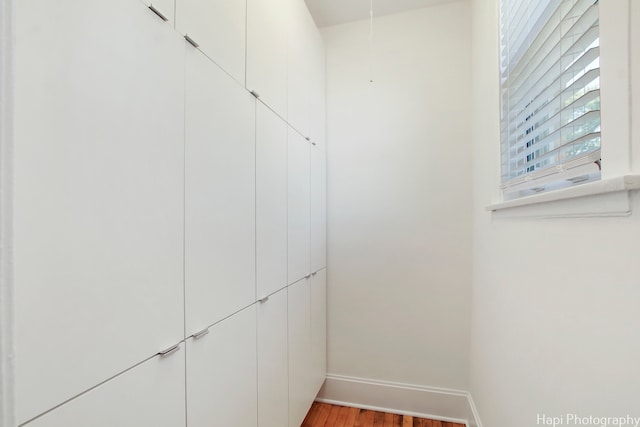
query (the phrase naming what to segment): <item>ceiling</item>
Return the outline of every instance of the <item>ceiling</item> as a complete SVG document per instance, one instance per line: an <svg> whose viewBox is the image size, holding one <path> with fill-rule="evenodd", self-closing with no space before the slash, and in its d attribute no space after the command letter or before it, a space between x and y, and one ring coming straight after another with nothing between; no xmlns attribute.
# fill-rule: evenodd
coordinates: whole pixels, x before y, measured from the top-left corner
<svg viewBox="0 0 640 427"><path fill-rule="evenodd" d="M318 27L324 27L369 18L370 0L305 0L310 11ZM384 15L420 8L442 3L448 2L453 0L373 0L374 17Z"/></svg>

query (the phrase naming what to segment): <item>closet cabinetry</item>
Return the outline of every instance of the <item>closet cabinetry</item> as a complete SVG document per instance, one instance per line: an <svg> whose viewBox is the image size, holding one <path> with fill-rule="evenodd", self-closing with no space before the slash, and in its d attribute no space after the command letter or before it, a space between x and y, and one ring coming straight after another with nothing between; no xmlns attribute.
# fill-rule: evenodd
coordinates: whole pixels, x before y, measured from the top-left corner
<svg viewBox="0 0 640 427"><path fill-rule="evenodd" d="M288 260L288 284L293 283L310 274L310 150L310 144L294 130L290 128L288 134Z"/></svg>
<svg viewBox="0 0 640 427"><path fill-rule="evenodd" d="M303 135L318 143L324 143L325 91L324 87L325 65L325 53L323 40L304 2L294 0L290 0L291 14L289 34L287 46L288 77L287 82L288 106L288 122Z"/></svg>
<svg viewBox="0 0 640 427"><path fill-rule="evenodd" d="M149 360L106 383L95 388L64 405L28 424L31 427L65 427L80 426L103 427L138 427L142 426L165 427L185 427L185 407L184 403L185 387L185 353L184 345L165 357L157 356Z"/></svg>
<svg viewBox="0 0 640 427"><path fill-rule="evenodd" d="M183 339L183 155L184 41L140 1L27 0L16 2L17 29L15 191L15 306L17 421L24 422L144 360Z"/></svg>
<svg viewBox="0 0 640 427"><path fill-rule="evenodd" d="M256 286L258 299L269 295L287 285L287 178L287 124L260 102L258 102L256 112L256 248Z"/></svg>
<svg viewBox="0 0 640 427"><path fill-rule="evenodd" d="M190 335L253 303L255 296L255 99L238 84L196 49L189 47L186 56L185 155L185 268L186 334Z"/></svg>
<svg viewBox="0 0 640 427"><path fill-rule="evenodd" d="M288 425L288 329L288 290L285 288L263 300L257 305L257 321L258 335L257 340L258 368L258 427L282 427Z"/></svg>
<svg viewBox="0 0 640 427"><path fill-rule="evenodd" d="M268 105L282 117L287 118L287 34L291 0L247 0L247 62L246 85L247 89L259 95L260 99Z"/></svg>
<svg viewBox="0 0 640 427"><path fill-rule="evenodd" d="M197 336L189 338L186 342L187 350L187 418L190 427L229 426L255 427L257 422L256 319L256 306L252 306L203 331Z"/></svg>
<svg viewBox="0 0 640 427"><path fill-rule="evenodd" d="M176 0L176 14L175 25L177 30L187 38L220 67L236 80L244 85L245 79L246 12L246 2L237 0Z"/></svg>
<svg viewBox="0 0 640 427"><path fill-rule="evenodd" d="M310 239L310 259L311 271L317 271L326 267L326 220L326 150L325 145L319 143L311 147L310 152L310 226L311 230Z"/></svg>
<svg viewBox="0 0 640 427"><path fill-rule="evenodd" d="M288 287L288 337L289 407L289 427L296 427L300 426L315 396L313 392L313 368L311 342L311 302L310 279L304 278Z"/></svg>
<svg viewBox="0 0 640 427"><path fill-rule="evenodd" d="M299 427L324 381L326 374L326 269L322 269L288 287L288 294L289 356L289 427Z"/></svg>
<svg viewBox="0 0 640 427"><path fill-rule="evenodd" d="M16 33L15 261L16 413L19 426L254 427L300 426L326 374L326 207L324 121L324 54L318 32L302 0L215 0L84 0L21 0L16 3Z"/></svg>
<svg viewBox="0 0 640 427"><path fill-rule="evenodd" d="M326 269L324 268L313 273L310 282L311 338L311 359L312 387L311 394L315 396L324 382L327 370L326 351L326 332L327 324L326 303L327 299L326 284Z"/></svg>

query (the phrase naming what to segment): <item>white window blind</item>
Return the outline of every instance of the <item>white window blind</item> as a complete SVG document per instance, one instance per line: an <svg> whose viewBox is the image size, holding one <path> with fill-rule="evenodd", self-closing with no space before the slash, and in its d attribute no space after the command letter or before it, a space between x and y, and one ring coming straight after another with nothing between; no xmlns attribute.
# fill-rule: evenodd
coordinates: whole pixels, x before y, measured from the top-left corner
<svg viewBox="0 0 640 427"><path fill-rule="evenodd" d="M599 17L597 0L501 0L501 140L502 184L505 200L598 179L600 175L600 124Z"/></svg>

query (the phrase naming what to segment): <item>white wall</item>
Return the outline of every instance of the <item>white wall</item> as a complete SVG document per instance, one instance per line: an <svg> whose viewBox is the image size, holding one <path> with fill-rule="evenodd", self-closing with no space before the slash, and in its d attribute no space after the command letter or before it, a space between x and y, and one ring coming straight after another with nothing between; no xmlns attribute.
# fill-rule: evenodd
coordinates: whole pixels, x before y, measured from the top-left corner
<svg viewBox="0 0 640 427"><path fill-rule="evenodd" d="M470 91L470 9L468 1L460 1L375 19L373 83L369 83L369 21L362 21L326 28L324 32L327 49L328 90L328 284L328 361L330 374L449 388L467 388L470 303L471 230L470 113L468 99Z"/></svg>
<svg viewBox="0 0 640 427"><path fill-rule="evenodd" d="M640 236L640 195L632 194L633 215L621 218L533 219L504 219L493 217L484 207L496 200L499 180L498 37L498 1L474 0L473 5L473 169L474 194L473 215L474 238L471 367L471 391L484 425L492 427L535 426L538 413L554 416L576 413L582 416L640 416L637 399L640 394L640 343L638 339L640 290L637 247ZM640 146L637 132L640 118L635 110L635 153ZM635 4L635 29L640 24L639 7ZM640 45L636 32L633 52L638 52ZM640 99L636 84L634 95L637 106Z"/></svg>

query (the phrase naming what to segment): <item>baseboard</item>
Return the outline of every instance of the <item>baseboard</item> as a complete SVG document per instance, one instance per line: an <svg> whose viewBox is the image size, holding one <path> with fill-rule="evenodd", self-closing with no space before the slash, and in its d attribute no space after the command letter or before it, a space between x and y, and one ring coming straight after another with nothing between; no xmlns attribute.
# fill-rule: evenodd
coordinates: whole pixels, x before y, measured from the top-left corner
<svg viewBox="0 0 640 427"><path fill-rule="evenodd" d="M329 374L316 399L320 402L342 405L434 419L442 421L460 423L464 424L468 427L482 427L474 404L469 392L432 387L383 381Z"/></svg>

